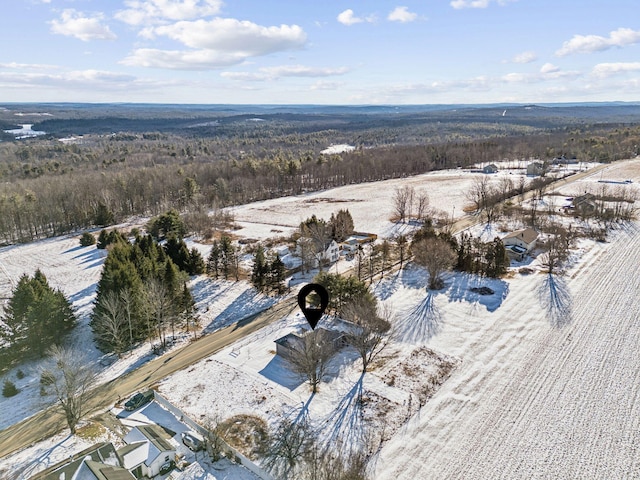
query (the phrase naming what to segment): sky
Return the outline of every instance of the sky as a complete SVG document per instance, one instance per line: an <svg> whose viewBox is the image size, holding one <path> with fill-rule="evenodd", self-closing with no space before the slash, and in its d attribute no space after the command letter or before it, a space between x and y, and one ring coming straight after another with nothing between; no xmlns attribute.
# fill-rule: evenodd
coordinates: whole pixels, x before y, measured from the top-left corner
<svg viewBox="0 0 640 480"><path fill-rule="evenodd" d="M324 0L13 0L3 3L0 20L0 102L126 102L224 104L323 104L327 105L535 103L609 101L640 102L640 14L635 0Z"/></svg>

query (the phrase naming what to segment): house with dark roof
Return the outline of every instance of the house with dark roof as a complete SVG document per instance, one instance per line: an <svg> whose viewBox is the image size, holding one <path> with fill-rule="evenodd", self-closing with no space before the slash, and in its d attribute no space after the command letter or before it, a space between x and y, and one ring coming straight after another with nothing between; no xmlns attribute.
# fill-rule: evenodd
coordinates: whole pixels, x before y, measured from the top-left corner
<svg viewBox="0 0 640 480"><path fill-rule="evenodd" d="M301 351L304 346L304 337L312 331L305 331L302 333L294 333L292 332L275 340L276 346L276 355L277 355L289 361L295 353ZM324 335L337 351L346 346L346 341L345 332L333 329L328 329L320 327L315 329Z"/></svg>
<svg viewBox="0 0 640 480"><path fill-rule="evenodd" d="M51 467L31 477L31 480L131 480L137 478L123 466L122 461L115 449L112 443L105 442L93 446L80 452L67 460Z"/></svg>
<svg viewBox="0 0 640 480"><path fill-rule="evenodd" d="M135 427L124 437L124 441L128 444L117 451L122 459L124 467L133 473L137 479L143 476L152 477L158 474L162 466L166 463L175 460L176 452L176 448L171 440L175 433L169 431L158 425L145 425Z"/></svg>
<svg viewBox="0 0 640 480"><path fill-rule="evenodd" d="M592 215L597 212L596 196L590 193L586 193L580 196L574 197L572 204L574 210L576 214L584 216Z"/></svg>
<svg viewBox="0 0 640 480"><path fill-rule="evenodd" d="M498 167L494 164L490 164L488 165L487 165L482 168L482 172L486 174L493 174L498 172Z"/></svg>
<svg viewBox="0 0 640 480"><path fill-rule="evenodd" d="M546 167L544 163L542 162L532 162L527 165L526 172L526 174L530 176L536 176L541 175L546 172Z"/></svg>

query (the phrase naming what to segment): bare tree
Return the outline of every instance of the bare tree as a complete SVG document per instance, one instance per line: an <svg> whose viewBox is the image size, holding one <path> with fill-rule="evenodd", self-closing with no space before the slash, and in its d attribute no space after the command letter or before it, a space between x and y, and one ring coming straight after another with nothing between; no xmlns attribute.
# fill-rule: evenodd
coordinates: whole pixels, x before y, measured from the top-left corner
<svg viewBox="0 0 640 480"><path fill-rule="evenodd" d="M498 187L492 186L489 179L486 175L475 180L469 191L466 192L466 197L472 204L475 210L480 214L484 213L485 216L488 223L492 223L495 219L498 212L500 193Z"/></svg>
<svg viewBox="0 0 640 480"><path fill-rule="evenodd" d="M425 191L417 195L416 204L416 216L419 221L424 219L428 209L430 202L429 196Z"/></svg>
<svg viewBox="0 0 640 480"><path fill-rule="evenodd" d="M456 261L456 254L448 242L436 237L428 237L415 242L412 246L412 250L415 262L425 267L429 274L429 289L437 289L442 288L443 284L441 274L454 266Z"/></svg>
<svg viewBox="0 0 640 480"><path fill-rule="evenodd" d="M95 385L96 374L89 360L80 352L58 345L54 345L48 349L48 358L41 370L41 382L45 388L50 388L63 411L71 434L75 434L77 425L85 413L84 409L88 396L89 390Z"/></svg>
<svg viewBox="0 0 640 480"><path fill-rule="evenodd" d="M322 271L325 252L331 239L330 235L330 231L325 221L318 221L314 222L307 222L302 224L301 231L302 239L299 241L306 242L306 249L307 255L313 257L318 266L319 270Z"/></svg>
<svg viewBox="0 0 640 480"><path fill-rule="evenodd" d="M341 308L341 317L355 325L347 335L347 342L357 350L362 360L362 373L366 372L368 366L375 356L384 348L386 335L392 326L387 315L378 315L375 302L366 297L361 296L351 300Z"/></svg>
<svg viewBox="0 0 640 480"><path fill-rule="evenodd" d="M541 265L545 267L550 275L557 272L569 256L571 248L575 240L575 232L558 224L552 224L549 228L549 236L546 242L546 250L541 256Z"/></svg>
<svg viewBox="0 0 640 480"><path fill-rule="evenodd" d="M329 361L332 359L336 352L336 347L328 331L323 329L319 329L310 331L299 339L298 345L293 348L294 350L288 359L294 371L300 375L306 378L309 384L312 388L312 392L316 394L319 383L325 378Z"/></svg>
<svg viewBox="0 0 640 480"><path fill-rule="evenodd" d="M275 478L280 479L298 478L306 470L305 466L306 460L311 452L316 440L309 422L308 416L302 412L296 419L285 418L280 422L271 436L271 441L267 453L265 466Z"/></svg>
<svg viewBox="0 0 640 480"><path fill-rule="evenodd" d="M411 203L413 199L414 193L414 188L407 186L397 187L394 193L393 199L394 215L399 217L400 221L404 223L411 210Z"/></svg>
<svg viewBox="0 0 640 480"><path fill-rule="evenodd" d="M152 279L145 284L145 294L146 306L150 320L154 321L159 340L163 348L166 347L166 337L165 333L166 323L170 322L173 330L176 317L175 313L176 311L174 302L169 290L164 283L158 280Z"/></svg>
<svg viewBox="0 0 640 480"><path fill-rule="evenodd" d="M126 349L132 343L130 323L118 292L112 291L108 291L102 296L99 307L92 321L93 329L99 343L108 347L120 358Z"/></svg>

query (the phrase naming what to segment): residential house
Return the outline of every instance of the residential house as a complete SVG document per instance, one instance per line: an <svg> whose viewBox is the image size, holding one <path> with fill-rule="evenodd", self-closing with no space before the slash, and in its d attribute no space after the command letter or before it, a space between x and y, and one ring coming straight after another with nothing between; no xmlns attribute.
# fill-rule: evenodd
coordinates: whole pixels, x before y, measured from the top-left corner
<svg viewBox="0 0 640 480"><path fill-rule="evenodd" d="M118 455L112 443L100 443L86 449L67 460L51 467L31 477L31 480L74 480L78 479L87 480L134 480L135 478L123 465L121 459Z"/></svg>
<svg viewBox="0 0 640 480"><path fill-rule="evenodd" d="M508 255L512 259L519 260L523 260L526 255L535 247L538 236L538 232L532 228L529 227L524 229L514 231L504 236L502 240Z"/></svg>
<svg viewBox="0 0 640 480"><path fill-rule="evenodd" d="M482 168L482 172L486 174L493 174L498 172L498 167L494 164L490 164L488 165L487 165Z"/></svg>
<svg viewBox="0 0 640 480"><path fill-rule="evenodd" d="M176 452L176 448L170 440L176 433L170 432L157 425L145 425L135 427L124 437L124 441L128 444L117 451L122 460L124 467L131 471L137 479L143 476L152 477L158 474L163 464L170 461L175 460Z"/></svg>
<svg viewBox="0 0 640 480"><path fill-rule="evenodd" d="M572 204L574 210L576 214L583 216L587 216L592 215L597 212L596 196L590 193L586 193L580 196L574 197Z"/></svg>
<svg viewBox="0 0 640 480"><path fill-rule="evenodd" d="M544 174L546 170L545 164L541 162L533 162L527 165L526 174L529 175L534 176L538 176Z"/></svg>
<svg viewBox="0 0 640 480"><path fill-rule="evenodd" d="M313 267L318 267L320 263L327 264L335 263L339 259L340 253L340 249L336 241L332 239L327 241L317 249L314 240L308 237L302 237L297 240L296 253L304 260L313 257L311 262Z"/></svg>
<svg viewBox="0 0 640 480"><path fill-rule="evenodd" d="M346 239L346 240L340 243L340 253L348 257L354 256L359 247L367 243L374 243L377 239L377 235L372 233L355 232Z"/></svg>
<svg viewBox="0 0 640 480"><path fill-rule="evenodd" d="M304 344L304 337L312 331L305 331L301 333L290 333L275 340L276 346L276 355L288 360L294 355L296 351L300 351ZM337 330L319 327L314 330L319 331L326 335L333 346L338 351L346 345L345 332Z"/></svg>

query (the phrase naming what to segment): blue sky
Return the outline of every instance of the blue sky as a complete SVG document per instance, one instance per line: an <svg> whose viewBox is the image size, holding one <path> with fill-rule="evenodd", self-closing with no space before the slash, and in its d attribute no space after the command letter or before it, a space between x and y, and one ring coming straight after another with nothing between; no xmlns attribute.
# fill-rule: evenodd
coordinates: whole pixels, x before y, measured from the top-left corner
<svg viewBox="0 0 640 480"><path fill-rule="evenodd" d="M427 104L444 103L640 101L640 16L637 0L346 0L11 0L3 4L0 22L0 102L115 102L313 104Z"/></svg>

